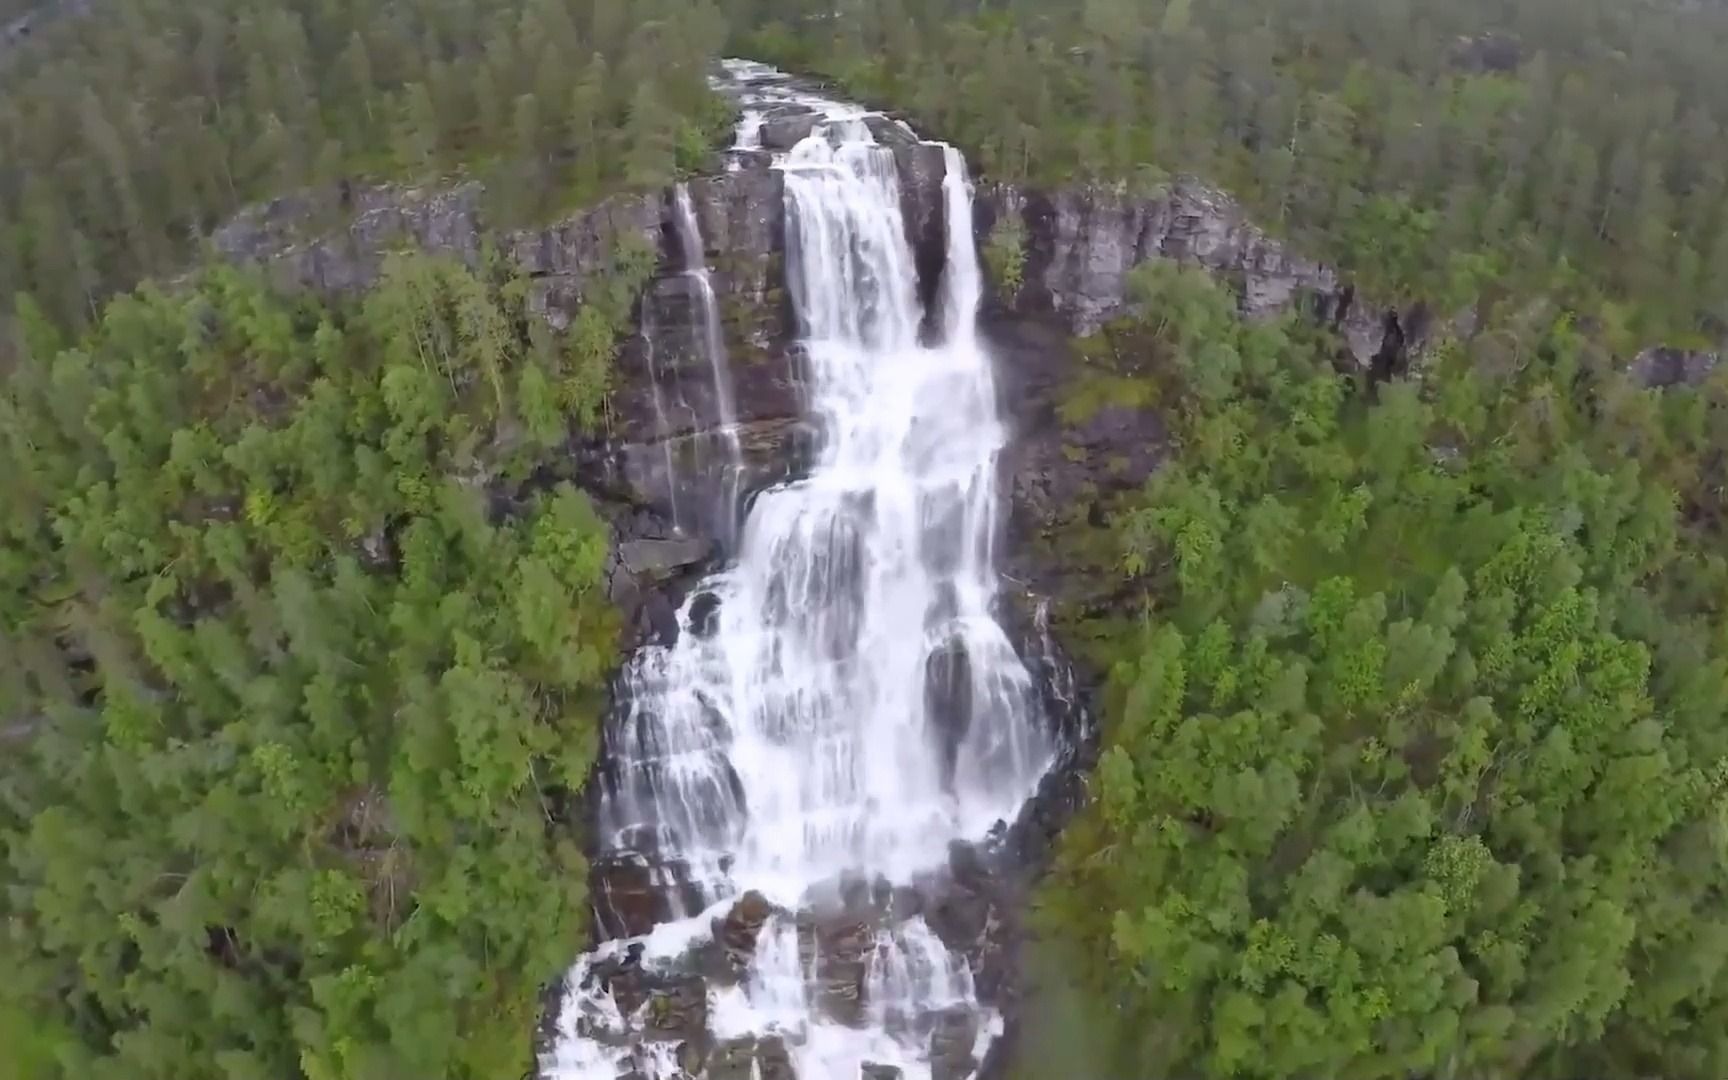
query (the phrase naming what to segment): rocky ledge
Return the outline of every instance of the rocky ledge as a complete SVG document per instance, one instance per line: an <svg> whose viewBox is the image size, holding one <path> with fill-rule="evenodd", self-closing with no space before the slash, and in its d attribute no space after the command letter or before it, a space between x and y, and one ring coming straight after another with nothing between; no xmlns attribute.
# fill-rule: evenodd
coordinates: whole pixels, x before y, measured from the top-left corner
<svg viewBox="0 0 1728 1080"><path fill-rule="evenodd" d="M1329 267L1287 251L1282 244L1249 221L1239 205L1223 193L1192 180L1182 180L1150 196L1132 196L1121 186L1082 186L1046 191L999 184L987 187L980 201L980 227L987 236L1000 227L1014 228L1023 239L1024 275L1018 290L999 299L1013 315L1053 315L1074 335L1089 335L1126 311L1128 273L1148 261L1162 258L1201 267L1237 289L1244 315L1265 319L1299 306L1340 330L1354 359L1365 368L1380 358L1401 360L1409 325L1421 321L1421 313L1376 306L1358 298L1354 288Z"/></svg>
<svg viewBox="0 0 1728 1080"><path fill-rule="evenodd" d="M652 520L647 534L620 533L619 542L724 535L712 510L801 471L811 448L785 273L785 210L781 179L764 154L734 155L729 169L688 182L718 308L736 404L742 476L731 475L717 441L722 411L705 346L706 329L678 237L672 192L625 194L539 228L496 231L488 226L479 185L362 188L282 198L242 214L212 237L215 249L230 260L261 267L280 284L332 293L354 293L376 281L390 251L413 247L477 266L493 250L529 282L529 306L559 330L569 325L620 243L644 243L657 253L657 269L640 298L634 331L622 342L605 429L572 439L566 477L612 504L652 513L621 516L628 529ZM984 329L999 345L1008 410L1020 436L1011 457L1048 463L1077 449L1113 463L1109 483L1134 483L1156 465L1160 434L1155 418L1105 412L1067 450L1050 439L1049 393L1067 374L1069 336L1088 334L1126 309L1128 273L1149 259L1175 259L1203 267L1237 287L1244 312L1258 318L1298 307L1339 327L1359 365L1401 363L1423 314L1367 306L1332 269L1294 255L1249 222L1234 201L1199 184L1181 183L1156 196L1136 197L1108 187L1080 187L1043 191L987 183L980 190L974 223L984 244L1001 230L1022 244L1023 282L990 304ZM920 142L894 121L875 116L868 121L879 141L893 149L902 177L903 209L924 295L934 309L946 258L942 148ZM809 126L810 114L791 108L764 121L768 146L793 140ZM1036 483L1016 485L1018 496L1061 499L1062 493Z"/></svg>

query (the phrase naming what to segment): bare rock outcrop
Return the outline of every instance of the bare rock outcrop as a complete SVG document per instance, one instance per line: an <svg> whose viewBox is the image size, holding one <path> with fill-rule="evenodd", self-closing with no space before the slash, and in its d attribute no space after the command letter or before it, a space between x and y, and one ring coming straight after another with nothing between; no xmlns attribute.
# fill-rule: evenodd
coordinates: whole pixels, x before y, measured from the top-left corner
<svg viewBox="0 0 1728 1080"><path fill-rule="evenodd" d="M1227 195L1197 182L1184 179L1153 195L1135 196L1122 187L1074 186L1046 192L996 184L980 201L985 233L1009 218L1018 219L1025 244L1025 275L1019 290L1003 300L1013 313L1053 315L1075 334L1088 335L1126 310L1128 273L1145 262L1161 258L1197 266L1228 282L1236 291L1245 316L1264 319L1298 307L1339 328L1358 364L1369 368L1389 342L1392 325L1410 321L1402 312L1361 302L1352 286L1326 265L1290 252L1284 244L1249 221L1242 207Z"/></svg>

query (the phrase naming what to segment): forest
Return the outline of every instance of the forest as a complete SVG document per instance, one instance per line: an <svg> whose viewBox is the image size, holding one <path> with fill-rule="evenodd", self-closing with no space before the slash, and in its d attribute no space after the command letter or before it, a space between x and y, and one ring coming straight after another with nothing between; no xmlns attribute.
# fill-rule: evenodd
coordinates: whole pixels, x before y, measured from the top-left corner
<svg viewBox="0 0 1728 1080"><path fill-rule="evenodd" d="M1728 8L1679 0L862 0L841 6L804 0L96 0L0 51L0 684L0 1056L0 1077L177 1080L513 1079L527 1072L541 989L582 946L589 918L576 816L621 635L602 581L608 530L586 497L536 468L571 437L603 428L614 350L650 261L625 246L569 331L544 327L510 268L398 256L372 292L348 301L283 294L204 257L207 236L242 207L298 189L481 179L492 225L531 222L708 168L733 116L705 82L715 58L741 54L819 77L963 146L984 177L1037 185L1116 184L1149 191L1188 174L1229 191L1294 248L1330 261L1383 301L1472 314L1476 332L1441 339L1413 377L1375 384L1339 370L1337 340L1307 322L1244 323L1225 284L1167 265L1137 274L1133 313L1075 346L1085 413L1085 381L1133 391L1169 418L1176 460L1086 528L1135 607L1087 639L1104 685L1102 763L1034 910L1036 995L1015 1077L1717 1079L1728 1071L1728 376L1656 391L1630 378L1626 361L1647 345L1721 349L1728 331ZM35 6L4 0L0 24Z"/></svg>
<svg viewBox="0 0 1728 1080"><path fill-rule="evenodd" d="M1596 321L1617 347L1655 336L1719 341L1728 320L1728 184L1722 152L1728 95L1717 70L1725 17L1719 7L1619 0L1520 0L1515 4L1289 0L1046 3L1041 0L974 6L883 2L817 37L811 6L764 0L746 48L797 69L819 70L862 95L894 104L966 143L995 175L1061 183L1083 176L1155 186L1172 174L1197 174L1251 203L1259 220L1346 267L1380 292L1455 308L1488 288L1553 296Z"/></svg>
<svg viewBox="0 0 1728 1080"><path fill-rule="evenodd" d="M289 191L369 180L431 180L463 173L484 179L498 225L534 219L558 206L581 205L621 186L649 187L702 160L716 130L730 126L731 116L706 87L707 66L725 38L719 15L710 5L682 0L411 0L382 7L306 0L115 0L97 17L50 20L0 71L0 296L27 291L62 326L82 327L98 321L105 298L148 277L174 275L199 252L199 240L245 205Z"/></svg>
<svg viewBox="0 0 1728 1080"><path fill-rule="evenodd" d="M1181 456L1109 522L1119 571L1145 599L1137 640L1112 644L1108 723L1093 804L1065 837L1061 864L1036 913L1069 1019L1029 1033L1026 1076L1048 1075L1080 1043L1086 1076L1709 1077L1724 1073L1728 922L1720 866L1728 806L1728 630L1721 534L1728 387L1645 391L1555 308L1518 326L1516 351L1446 346L1415 381L1369 388L1336 372L1333 345L1300 324L1244 324L1224 289L1197 272L1151 264L1135 283L1142 313L1112 326L1087 352L1088 378L1132 381L1172 416ZM1111 965L1062 965L1061 956L1104 953Z"/></svg>
<svg viewBox="0 0 1728 1080"><path fill-rule="evenodd" d="M521 288L423 257L403 256L356 310L328 310L217 268L174 295L151 288L115 301L77 344L62 344L44 318L26 321L28 353L3 402L5 696L8 752L29 751L4 773L8 935L0 942L11 1008L36 1012L33 1035L68 1077L113 1068L130 1077L503 1076L519 1064L538 1009L536 973L553 972L579 948L586 921L581 854L567 825L592 762L617 625L602 579L609 535L584 495L529 482L540 457L567 437L566 417L593 418L605 395L611 338L642 272L625 264L590 309L596 329L557 344L526 330Z"/></svg>

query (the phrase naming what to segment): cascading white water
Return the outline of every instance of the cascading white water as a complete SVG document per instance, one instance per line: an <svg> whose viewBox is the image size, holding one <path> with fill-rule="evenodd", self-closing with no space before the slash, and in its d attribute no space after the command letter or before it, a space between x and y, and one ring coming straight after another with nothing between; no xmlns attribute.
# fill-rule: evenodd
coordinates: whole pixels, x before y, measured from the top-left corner
<svg viewBox="0 0 1728 1080"><path fill-rule="evenodd" d="M672 474L675 467L670 436L672 432L658 352L659 347L657 330L652 321L652 307L645 304L640 329L651 391L652 408L656 426L655 435L660 442L668 475ZM670 492L670 513L674 530L681 530L682 524L676 489Z"/></svg>
<svg viewBox="0 0 1728 1080"><path fill-rule="evenodd" d="M710 369L719 425L715 433L722 442L725 455L721 513L716 516L721 535L714 537L729 549L734 539L739 485L743 474L743 462L734 390L723 333L719 306L706 260L705 249L693 201L687 184L679 183L674 187L674 225L684 263L683 273L694 289L700 327L699 346Z"/></svg>
<svg viewBox="0 0 1728 1080"><path fill-rule="evenodd" d="M775 161L786 183L788 280L800 324L821 454L809 478L760 493L743 525L735 563L702 584L683 610L676 642L644 649L628 669L600 814L603 845L683 868L690 879L672 901L674 920L643 941L609 943L573 970L557 1048L542 1065L550 1077L607 1080L628 1074L671 1080L687 1065L612 998L595 965L633 949L635 963L675 965L712 932L711 922L747 890L774 906L737 981L707 986L706 1023L712 1040L776 1036L801 1080L856 1080L866 1062L899 1069L905 1080L929 1080L936 1017L960 1015L982 1051L996 1019L977 999L971 972L918 915L883 916L868 928L855 1013L842 1016L824 996L825 947L805 911L858 881L883 891L910 885L948 861L953 840L977 840L1019 811L1054 758L1031 677L995 616L996 459L1005 441L990 361L974 330L982 285L972 230L971 192L961 155L949 147L944 192L948 237L937 345L919 343L923 323L894 157L852 108L805 98L828 115L809 138Z"/></svg>

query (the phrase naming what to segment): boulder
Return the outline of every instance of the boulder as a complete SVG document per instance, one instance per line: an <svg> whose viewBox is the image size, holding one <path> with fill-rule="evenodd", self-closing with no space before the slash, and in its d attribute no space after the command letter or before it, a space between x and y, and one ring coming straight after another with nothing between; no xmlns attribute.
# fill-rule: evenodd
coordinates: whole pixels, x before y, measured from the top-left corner
<svg viewBox="0 0 1728 1080"><path fill-rule="evenodd" d="M864 123L878 144L897 150L920 146L921 140L905 126L890 117L880 114L872 114L864 118Z"/></svg>
<svg viewBox="0 0 1728 1080"><path fill-rule="evenodd" d="M733 906L726 916L714 919L714 933L733 965L741 969L747 966L755 951L762 928L775 911L772 905L760 892L752 890L744 894Z"/></svg>
<svg viewBox="0 0 1728 1080"><path fill-rule="evenodd" d="M703 538L684 539L639 539L626 541L618 545L619 559L624 567L638 578L653 581L664 581L708 559L712 553L712 542Z"/></svg>
<svg viewBox="0 0 1728 1080"><path fill-rule="evenodd" d="M706 985L699 976L692 975L650 991L643 1017L643 1038L650 1042L688 1042L705 1038L708 1018L708 1002Z"/></svg>
<svg viewBox="0 0 1728 1080"><path fill-rule="evenodd" d="M952 784L958 764L959 753L971 725L974 705L971 661L964 641L955 636L930 653L926 661L924 698L927 722L931 725L945 783Z"/></svg>
<svg viewBox="0 0 1728 1080"><path fill-rule="evenodd" d="M788 105L773 110L763 117L760 135L762 145L771 150L788 151L810 136L822 118L816 111L806 106Z"/></svg>
<svg viewBox="0 0 1728 1080"><path fill-rule="evenodd" d="M846 915L818 916L805 914L798 930L801 960L805 971L815 971L815 998L822 1011L839 1023L853 1025L862 1023L865 1017L864 993L869 958L874 942L874 930L868 923Z"/></svg>
<svg viewBox="0 0 1728 1080"><path fill-rule="evenodd" d="M965 1007L959 1006L944 1011L938 1017L929 1042L929 1056L932 1080L968 1080L978 1068L979 1062L975 1053L978 1031L977 1017Z"/></svg>
<svg viewBox="0 0 1728 1080"><path fill-rule="evenodd" d="M757 1042L756 1037L747 1036L720 1042L708 1056L708 1080L751 1080L756 1060Z"/></svg>
<svg viewBox="0 0 1728 1080"><path fill-rule="evenodd" d="M718 627L721 602L719 596L712 592L703 592L696 597L689 607L689 621L691 632L701 639L712 637Z"/></svg>
<svg viewBox="0 0 1728 1080"><path fill-rule="evenodd" d="M799 1080L784 1039L776 1035L762 1037L746 1036L717 1043L707 1059L707 1080Z"/></svg>
<svg viewBox="0 0 1728 1080"><path fill-rule="evenodd" d="M789 1052L782 1037L775 1035L762 1038L758 1043L756 1057L760 1080L798 1080L797 1074L791 1060Z"/></svg>

